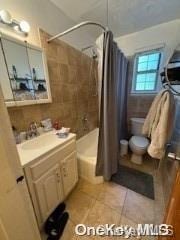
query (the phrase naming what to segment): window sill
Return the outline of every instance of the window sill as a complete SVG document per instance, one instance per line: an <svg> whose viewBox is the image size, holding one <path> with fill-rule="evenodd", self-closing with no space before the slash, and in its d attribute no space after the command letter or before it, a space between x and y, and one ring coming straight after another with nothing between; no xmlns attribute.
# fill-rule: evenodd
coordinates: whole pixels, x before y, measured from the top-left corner
<svg viewBox="0 0 180 240"><path fill-rule="evenodd" d="M157 94L158 92L159 91L147 92L143 91L145 92L130 92L130 95L138 96L138 95L142 96L143 95L151 95L152 96Z"/></svg>

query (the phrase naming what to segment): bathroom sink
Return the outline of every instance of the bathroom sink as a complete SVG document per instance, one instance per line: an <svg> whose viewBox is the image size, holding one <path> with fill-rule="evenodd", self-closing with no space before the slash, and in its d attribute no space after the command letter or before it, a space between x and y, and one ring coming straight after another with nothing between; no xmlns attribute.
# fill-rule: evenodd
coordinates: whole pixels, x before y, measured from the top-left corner
<svg viewBox="0 0 180 240"><path fill-rule="evenodd" d="M17 145L17 148L20 159L21 165L24 166L34 160L43 155L56 148L57 147L63 146L65 144L69 141L70 141L74 138L76 138L76 135L70 132L67 138L60 138L56 135L56 131L54 130L51 131L46 133L44 133L41 135L30 140L28 140L22 143Z"/></svg>
<svg viewBox="0 0 180 240"><path fill-rule="evenodd" d="M30 150L43 148L50 145L58 138L55 134L56 133L48 133L50 134L45 134L38 137L32 139L23 143L21 146L22 149L25 150Z"/></svg>

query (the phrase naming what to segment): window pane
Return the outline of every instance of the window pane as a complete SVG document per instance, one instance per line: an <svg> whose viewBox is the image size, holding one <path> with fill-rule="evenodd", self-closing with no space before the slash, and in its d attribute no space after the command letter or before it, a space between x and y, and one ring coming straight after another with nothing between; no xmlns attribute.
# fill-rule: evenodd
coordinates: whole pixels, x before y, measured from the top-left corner
<svg viewBox="0 0 180 240"><path fill-rule="evenodd" d="M155 54L150 54L148 60L149 61L158 61L159 59L160 53L153 53Z"/></svg>
<svg viewBox="0 0 180 240"><path fill-rule="evenodd" d="M137 74L137 78L136 81L137 83L144 82L145 82L146 78L146 74Z"/></svg>
<svg viewBox="0 0 180 240"><path fill-rule="evenodd" d="M145 83L136 83L136 90L144 90Z"/></svg>
<svg viewBox="0 0 180 240"><path fill-rule="evenodd" d="M146 71L148 66L147 62L143 62L145 63L139 63L138 66L138 72L141 71Z"/></svg>
<svg viewBox="0 0 180 240"><path fill-rule="evenodd" d="M156 73L147 73L145 86L145 90L155 90L156 78Z"/></svg>
<svg viewBox="0 0 180 240"><path fill-rule="evenodd" d="M147 73L146 81L151 82L155 82L156 80L156 73Z"/></svg>
<svg viewBox="0 0 180 240"><path fill-rule="evenodd" d="M148 55L142 55L144 56L139 56L138 63L147 62L148 60Z"/></svg>
<svg viewBox="0 0 180 240"><path fill-rule="evenodd" d="M155 88L155 82L146 82L145 85L145 90L154 90Z"/></svg>
<svg viewBox="0 0 180 240"><path fill-rule="evenodd" d="M137 74L136 82L135 89L135 90L140 91L144 90L145 86L146 78L146 74Z"/></svg>
<svg viewBox="0 0 180 240"><path fill-rule="evenodd" d="M156 80L156 72L152 73L147 73L141 74L137 74L136 81L135 90L139 91L148 90L155 90Z"/></svg>
<svg viewBox="0 0 180 240"><path fill-rule="evenodd" d="M151 70L157 70L158 66L158 61L149 61L148 64L148 68L146 69Z"/></svg>

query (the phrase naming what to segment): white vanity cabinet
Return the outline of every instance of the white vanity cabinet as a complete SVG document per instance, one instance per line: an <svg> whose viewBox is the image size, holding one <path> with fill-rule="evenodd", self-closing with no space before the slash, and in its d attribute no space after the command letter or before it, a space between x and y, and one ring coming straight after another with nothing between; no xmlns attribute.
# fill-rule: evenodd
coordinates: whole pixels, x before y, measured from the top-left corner
<svg viewBox="0 0 180 240"><path fill-rule="evenodd" d="M39 226L41 228L46 220L50 214L68 195L72 190L76 184L78 180L77 164L76 149L76 141L74 136L73 138L66 141L63 144L56 147L49 152L39 157L33 161L24 166L24 170L29 189L30 194Z"/></svg>

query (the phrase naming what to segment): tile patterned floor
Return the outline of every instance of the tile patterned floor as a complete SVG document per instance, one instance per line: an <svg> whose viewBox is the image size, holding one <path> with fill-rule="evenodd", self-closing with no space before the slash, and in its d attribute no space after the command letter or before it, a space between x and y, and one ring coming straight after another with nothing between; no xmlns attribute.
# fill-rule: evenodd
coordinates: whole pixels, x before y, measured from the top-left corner
<svg viewBox="0 0 180 240"><path fill-rule="evenodd" d="M75 235L74 231L76 223L83 223L87 225L94 226L102 224L113 223L117 225L126 225L135 226L139 223L155 223L161 222L162 217L163 209L163 203L161 194L159 181L157 175L157 164L153 162L150 163L145 161L143 166L133 166L131 162L126 158L123 163L124 164L133 167L139 170L153 174L155 181L155 200L149 199L124 187L111 182L106 182L102 184L94 185L80 179L76 187L73 191L68 198L66 202L67 206L67 210L70 214L70 218L63 234L61 238L63 240L76 240L83 239L81 240L92 239L102 239L106 240L116 239L121 240L126 238L120 237L97 237L79 236ZM148 240L154 240L157 238L151 237L142 237L139 239ZM136 239L138 238L132 237L128 239ZM157 217L158 214L159 220Z"/></svg>

